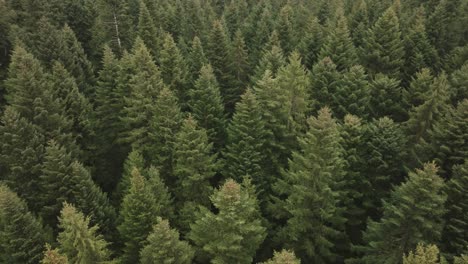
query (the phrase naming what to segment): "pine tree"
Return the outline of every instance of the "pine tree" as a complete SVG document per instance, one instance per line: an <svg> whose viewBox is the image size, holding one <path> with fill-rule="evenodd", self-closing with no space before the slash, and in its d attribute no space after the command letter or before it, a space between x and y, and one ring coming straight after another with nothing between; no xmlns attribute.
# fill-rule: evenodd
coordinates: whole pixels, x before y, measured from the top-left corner
<svg viewBox="0 0 468 264"><path fill-rule="evenodd" d="M436 245L430 245L424 246L423 244L419 243L414 251L410 251L408 254L403 256L403 264L418 264L422 263L433 264L439 264L439 250Z"/></svg>
<svg viewBox="0 0 468 264"><path fill-rule="evenodd" d="M194 251L190 245L185 241L180 241L178 231L169 227L169 221L158 218L157 223L153 228L153 230L147 238L147 244L140 253L140 262L143 264L169 263L180 264L187 264L191 263L194 256Z"/></svg>
<svg viewBox="0 0 468 264"><path fill-rule="evenodd" d="M110 259L110 252L107 248L108 244L101 235L97 233L99 226L90 226L90 218L85 216L72 205L65 202L63 205L59 219L61 232L59 234L57 239L59 244L59 252L65 255L71 263L102 263Z"/></svg>
<svg viewBox="0 0 468 264"><path fill-rule="evenodd" d="M398 80L382 74L377 74L374 79L370 83L370 95L371 93L370 107L371 113L374 118L380 118L386 116L390 117L396 121L402 121L406 120L406 113L404 109L404 105L402 95L402 91Z"/></svg>
<svg viewBox="0 0 468 264"><path fill-rule="evenodd" d="M158 57L159 55L161 44L158 40L158 34L156 26L144 0L139 0L138 3L139 3L138 24L137 28L138 32L138 36L142 39L145 45L150 49L153 56Z"/></svg>
<svg viewBox="0 0 468 264"><path fill-rule="evenodd" d="M287 245L293 248L303 261L314 263L324 263L334 260L337 256L333 248L339 234L339 225L343 221L338 204L340 198L338 188L343 176L344 161L342 157L343 152L340 145L340 137L337 125L328 108L324 108L319 111L318 117L312 117L308 120L309 126L308 132L299 139L300 151L293 152L292 158L289 163L289 169L284 174L284 178L275 185L275 191L281 195L286 195L287 199L283 203L284 209L287 214L287 224L279 235L287 241Z"/></svg>
<svg viewBox="0 0 468 264"><path fill-rule="evenodd" d="M227 94L227 109L232 109L231 114L234 110L235 104L239 101L240 97L244 92L249 80L248 75L250 70L249 59L247 48L245 44L244 39L240 30L238 30L235 35L231 45L230 51L230 55L231 61L230 68L234 78L231 84L231 86Z"/></svg>
<svg viewBox="0 0 468 264"><path fill-rule="evenodd" d="M312 69L310 89L309 93L310 97L314 99L313 104L311 110L316 111L323 107L328 106L328 107L335 106L335 101L333 97L336 93L337 88L338 84L338 80L340 76L333 61L328 57L326 57L314 65Z"/></svg>
<svg viewBox="0 0 468 264"><path fill-rule="evenodd" d="M157 202L151 189L149 188L147 180L142 176L137 168L132 169L131 187L129 191L124 197L120 213L121 223L118 227L122 241L124 244L122 260L123 263L137 263L139 259L139 251L146 245L145 240L151 230L152 226L155 222L158 215Z"/></svg>
<svg viewBox="0 0 468 264"><path fill-rule="evenodd" d="M337 107L334 112L338 118L343 118L347 114L352 114L364 119L367 119L369 111L371 98L369 85L366 74L363 67L359 66L352 66L348 71L344 73L342 79L338 83L335 98L335 102Z"/></svg>
<svg viewBox="0 0 468 264"><path fill-rule="evenodd" d="M392 78L398 79L401 77L404 53L404 48L402 40L398 18L393 8L389 8L377 21L370 31L360 50L364 64L371 75L379 73L385 74Z"/></svg>
<svg viewBox="0 0 468 264"><path fill-rule="evenodd" d="M25 202L20 198L4 184L0 184L0 262L16 264L25 263L38 263L42 257L45 243L48 242L48 235L41 223L29 210Z"/></svg>
<svg viewBox="0 0 468 264"><path fill-rule="evenodd" d="M210 65L206 65L201 68L198 80L196 81L193 89L189 91L190 97L189 106L194 118L202 128L206 129L210 141L214 143L215 148L219 148L223 145L225 136L224 125L226 124L223 104L219 86L216 78Z"/></svg>
<svg viewBox="0 0 468 264"><path fill-rule="evenodd" d="M181 111L179 107L177 99L173 93L168 88L164 88L160 93L158 98L156 99L154 109L154 115L149 125L150 129L150 146L144 146L147 150L147 159L151 165L159 167L161 173L166 182L171 183L172 167L172 162L173 148L175 139L175 135L179 130L183 120Z"/></svg>
<svg viewBox="0 0 468 264"><path fill-rule="evenodd" d="M450 259L461 254L468 254L468 237L465 231L468 227L468 218L466 212L468 208L467 198L468 180L468 160L465 158L464 164L454 166L452 177L448 182L446 188L446 192L448 196L447 201L445 205L447 209L447 213L445 216L446 221L442 237L444 253L446 253Z"/></svg>
<svg viewBox="0 0 468 264"><path fill-rule="evenodd" d="M267 165L267 161L265 155L266 141L269 135L265 128L265 122L262 117L262 111L254 93L249 88L242 96L241 100L236 106L236 110L233 116L232 120L227 129L228 135L226 150L224 154L225 162L224 176L239 181L245 176L250 176L253 182L264 198L269 189L271 182L268 177L266 169Z"/></svg>
<svg viewBox="0 0 468 264"><path fill-rule="evenodd" d="M131 94L125 98L125 106L122 115L122 120L126 128L121 137L122 141L131 145L137 149L144 148L146 144L149 144L150 123L154 115L155 101L161 90L165 87L162 80L159 69L154 62L148 50L141 39L137 39L135 43L134 52L130 59L131 67L134 73L129 81L128 88Z"/></svg>
<svg viewBox="0 0 468 264"><path fill-rule="evenodd" d="M436 165L432 163L424 164L422 171L418 169L414 172L409 173L407 181L395 188L391 195L390 199L384 203L384 213L382 219L378 222L370 221L364 235L364 239L368 244L362 248L365 255L362 259L362 263L373 263L377 262L382 263L400 263L402 256L412 249L416 247L417 243L436 243L440 238L443 226L443 222L442 218L445 212L444 205L447 196L443 193L444 182L437 174L437 169Z"/></svg>
<svg viewBox="0 0 468 264"><path fill-rule="evenodd" d="M161 76L165 83L177 96L182 105L186 104L188 99L188 95L186 90L187 86L188 72L187 65L182 55L173 38L170 34L165 34L164 40L162 46L162 48L159 54L159 63L161 70Z"/></svg>
<svg viewBox="0 0 468 264"><path fill-rule="evenodd" d="M356 50L352 41L348 28L346 19L344 16L343 11L338 11L339 13L336 23L333 27L331 31L325 41L320 51L319 58L324 59L322 58L329 57L336 65L338 71L343 71L348 69L353 65L357 64L357 57Z"/></svg>
<svg viewBox="0 0 468 264"><path fill-rule="evenodd" d="M41 262L41 264L68 264L68 258L64 255L59 252L58 249L52 249L50 245L48 244L46 244L46 250L44 253L44 257Z"/></svg>
<svg viewBox="0 0 468 264"><path fill-rule="evenodd" d="M266 262L261 263L263 264L299 264L302 262L295 256L294 252L287 250L282 249L284 250L280 251L275 251L272 259L271 259Z"/></svg>
<svg viewBox="0 0 468 264"><path fill-rule="evenodd" d="M215 214L205 208L203 209L195 223L191 224L191 231L188 236L199 249L197 256L203 263L211 262L212 263L251 263L257 249L265 238L265 233L266 229L261 225L261 218L256 197L252 186L247 180L242 186L231 179L228 179L220 188L215 191L211 198L212 203L217 209L219 213Z"/></svg>

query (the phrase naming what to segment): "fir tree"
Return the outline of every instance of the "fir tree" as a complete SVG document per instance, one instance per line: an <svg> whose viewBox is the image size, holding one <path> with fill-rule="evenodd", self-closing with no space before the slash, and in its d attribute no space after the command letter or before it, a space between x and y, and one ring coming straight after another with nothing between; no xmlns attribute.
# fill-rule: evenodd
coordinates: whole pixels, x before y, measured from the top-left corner
<svg viewBox="0 0 468 264"><path fill-rule="evenodd" d="M144 0L138 0L139 5L138 24L137 28L138 32L138 36L142 39L146 46L150 49L153 56L158 57L160 50L160 44L161 44L158 40L158 34L156 26Z"/></svg>
<svg viewBox="0 0 468 264"><path fill-rule="evenodd" d="M273 258L267 261L262 263L263 264L299 264L302 262L295 256L294 252L287 250L282 249L284 250L280 251L275 251L273 255Z"/></svg>
<svg viewBox="0 0 468 264"><path fill-rule="evenodd" d="M291 53L295 47L296 41L293 28L294 27L292 19L293 19L293 10L290 4L288 3L282 7L280 11L276 27L276 32L277 30L281 48L285 51L285 55Z"/></svg>
<svg viewBox="0 0 468 264"><path fill-rule="evenodd" d="M326 57L314 65L312 69L310 89L309 93L310 97L314 99L311 111L312 110L318 110L321 108L326 106L330 107L335 105L335 101L333 97L336 92L338 84L339 74L334 63L329 57Z"/></svg>
<svg viewBox="0 0 468 264"><path fill-rule="evenodd" d="M38 263L42 257L45 243L48 241L48 235L41 223L29 210L25 202L20 198L4 184L0 184L0 261L3 263L11 263L15 264L26 263Z"/></svg>
<svg viewBox="0 0 468 264"><path fill-rule="evenodd" d="M151 189L149 188L147 180L142 176L137 168L132 169L131 187L129 191L124 197L120 213L121 223L118 227L122 241L124 244L122 260L123 263L136 263L139 259L139 252L146 244L145 240L151 230L152 226L155 222L158 215L157 202Z"/></svg>
<svg viewBox="0 0 468 264"><path fill-rule="evenodd" d="M188 56L190 75L192 82L196 82L195 81L198 77L202 66L208 63L208 59L206 57L201 41L199 37L195 36L192 41L190 52Z"/></svg>
<svg viewBox="0 0 468 264"><path fill-rule="evenodd" d="M59 252L65 255L71 263L91 263L95 262L100 263L104 263L110 259L110 252L107 248L108 244L101 235L97 234L99 227L97 226L90 226L90 218L85 216L72 205L65 202L59 218L61 232L59 234L57 239L59 244Z"/></svg>
<svg viewBox="0 0 468 264"><path fill-rule="evenodd" d="M68 258L64 255L59 252L58 249L52 249L50 245L48 244L46 244L46 251L44 252L44 256L41 262L41 264L68 264Z"/></svg>
<svg viewBox="0 0 468 264"><path fill-rule="evenodd" d="M338 83L334 101L335 101L337 107L335 110L337 118L343 118L347 114L351 114L366 119L368 115L370 106L370 90L366 74L363 67L359 66L354 66L344 73L340 83Z"/></svg>
<svg viewBox="0 0 468 264"><path fill-rule="evenodd" d="M235 104L239 101L240 97L243 93L248 83L248 75L250 68L248 60L249 59L247 50L241 30L236 32L236 33L232 42L230 51L231 61L230 67L232 73L234 77L226 99L228 103L227 109L234 109Z"/></svg>
<svg viewBox="0 0 468 264"><path fill-rule="evenodd" d="M154 196L156 201L156 209L157 215L165 218L166 219L174 219L174 212L172 204L173 200L168 188L163 180L160 176L159 170L152 166L148 168L145 176L147 180L147 184L150 191Z"/></svg>
<svg viewBox="0 0 468 264"><path fill-rule="evenodd" d="M309 69L316 63L319 57L322 46L324 41L323 38L324 34L323 29L316 17L310 17L308 20L306 29L302 38L298 45L298 50L304 58L304 62L305 66Z"/></svg>
<svg viewBox="0 0 468 264"><path fill-rule="evenodd" d="M262 112L258 103L255 95L249 88L242 96L241 100L236 106L236 110L231 122L227 128L228 138L226 148L224 155L225 159L225 166L224 173L227 178L231 178L239 181L245 176L250 176L253 182L259 191L268 193L271 180L268 180L265 169L267 164L265 154L266 142L268 135L265 126L265 122L262 117Z"/></svg>
<svg viewBox="0 0 468 264"><path fill-rule="evenodd" d="M321 49L319 57L323 59L323 58L328 57L336 64L338 71L343 71L358 63L357 62L357 57L356 50L350 36L350 32L349 32L346 19L342 13L343 12L339 12L338 18L336 23L326 39Z"/></svg>
<svg viewBox="0 0 468 264"><path fill-rule="evenodd" d="M153 228L153 230L147 238L147 245L140 251L140 262L143 264L169 263L180 264L187 264L191 263L194 256L194 251L190 245L185 241L180 241L178 231L169 227L169 221L158 218L157 223Z"/></svg>
<svg viewBox="0 0 468 264"><path fill-rule="evenodd" d="M403 96L404 102L408 108L416 107L422 105L427 98L429 94L431 85L434 79L429 69L428 68L424 68L416 74L412 79L408 88L403 90Z"/></svg>
<svg viewBox="0 0 468 264"><path fill-rule="evenodd" d="M456 102L462 100L464 99L462 98L468 98L468 73L468 63L465 63L461 68L457 70L452 73L449 79L451 87L453 88L453 91L451 95L452 101L452 102Z"/></svg>
<svg viewBox="0 0 468 264"><path fill-rule="evenodd" d="M454 165L452 177L448 182L446 188L446 192L448 196L447 201L445 205L447 209L447 213L445 216L446 221L442 236L442 240L444 247L444 253L446 253L450 259L461 254L468 254L468 235L462 230L467 230L468 226L468 217L466 213L468 208L467 198L468 180L468 161L466 158L465 161L462 165Z"/></svg>
<svg viewBox="0 0 468 264"><path fill-rule="evenodd" d="M370 109L373 117L378 118L386 116L392 117L391 118L396 121L404 121L406 118L406 113L403 107L404 107L402 96L402 91L400 86L400 82L396 79L392 78L382 74L377 74L374 79L370 83L370 92L371 96L370 105Z"/></svg>
<svg viewBox="0 0 468 264"><path fill-rule="evenodd" d="M424 246L422 243L418 244L415 250L408 253L408 255L404 255L403 258L403 264L418 264L422 263L433 264L439 264L439 250L436 245L432 245Z"/></svg>
<svg viewBox="0 0 468 264"><path fill-rule="evenodd" d="M258 64L255 69L253 76L251 78L251 83L255 83L259 80L264 76L266 70L269 70L272 77L276 77L278 70L286 64L286 61L282 49L276 45L272 45L270 50L266 50L264 51Z"/></svg>
<svg viewBox="0 0 468 264"><path fill-rule="evenodd" d="M131 177L133 169L136 168L140 171L143 171L145 167L145 161L143 157L139 151L133 149L128 155L123 165L123 170L122 175L119 181L113 194L113 201L115 205L120 206L123 198L128 192L130 188L131 184Z"/></svg>
<svg viewBox="0 0 468 264"><path fill-rule="evenodd" d="M377 21L370 31L368 32L368 36L364 42L360 52L365 65L369 72L373 75L380 73L388 75L389 77L398 79L400 78L403 64L404 48L402 40L398 18L393 8L389 8Z"/></svg>
<svg viewBox="0 0 468 264"><path fill-rule="evenodd" d="M251 263L257 249L264 239L266 230L261 224L261 220L257 200L252 186L247 180L242 186L229 178L211 197L211 201L218 210L217 215L205 208L203 209L195 223L191 224L191 230L189 237L199 249L197 256L202 262L221 263Z"/></svg>
<svg viewBox="0 0 468 264"><path fill-rule="evenodd" d="M317 118L312 116L309 120L309 131L299 139L300 151L294 152L289 163L289 168L284 175L284 179L275 184L275 190L278 194L288 196L283 205L288 218L286 226L279 235L285 239L290 247L306 262L323 263L334 261L337 256L333 249L339 233L339 225L343 221L338 204L340 198L338 192L339 182L342 182L344 161L342 157L343 152L340 145L340 137L337 126L328 108L324 108L319 111Z"/></svg>
<svg viewBox="0 0 468 264"><path fill-rule="evenodd" d="M437 174L437 169L436 165L432 163L427 163L422 170L417 169L415 172L410 172L407 181L395 188L391 195L390 199L384 203L384 214L381 220L377 222L371 220L364 235L364 239L368 244L362 249L365 255L362 259L362 263L373 263L377 262L390 263L400 263L402 256L412 249L416 247L417 243L434 243L439 240L443 226L442 216L445 212L444 205L447 196L443 193L444 182Z"/></svg>
<svg viewBox="0 0 468 264"><path fill-rule="evenodd" d="M206 65L201 68L199 77L195 84L194 88L189 92L190 96L189 106L194 118L202 128L206 129L210 141L214 143L215 148L220 148L223 144L225 136L224 126L226 121L225 120L224 108L222 102L222 98L220 94L220 89L216 78L210 65Z"/></svg>

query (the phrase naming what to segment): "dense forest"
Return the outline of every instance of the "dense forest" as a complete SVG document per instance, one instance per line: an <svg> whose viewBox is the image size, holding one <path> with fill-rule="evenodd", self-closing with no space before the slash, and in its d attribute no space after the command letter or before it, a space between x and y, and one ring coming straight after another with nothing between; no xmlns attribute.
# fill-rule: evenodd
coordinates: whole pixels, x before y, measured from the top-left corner
<svg viewBox="0 0 468 264"><path fill-rule="evenodd" d="M0 264L90 264L97 263L154 264L300 264L468 264L468 0L69 0L0 0Z"/></svg>

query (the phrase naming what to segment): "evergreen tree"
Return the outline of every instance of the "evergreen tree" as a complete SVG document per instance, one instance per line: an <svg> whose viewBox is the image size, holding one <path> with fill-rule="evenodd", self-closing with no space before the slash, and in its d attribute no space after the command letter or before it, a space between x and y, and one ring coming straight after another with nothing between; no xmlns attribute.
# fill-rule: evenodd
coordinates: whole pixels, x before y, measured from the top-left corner
<svg viewBox="0 0 468 264"><path fill-rule="evenodd" d="M284 179L275 184L275 190L278 194L288 196L283 205L288 219L286 226L279 235L284 238L287 243L304 261L312 263L324 263L335 260L337 256L333 248L339 234L339 226L343 221L338 204L340 198L338 188L343 176L344 161L342 157L343 152L340 145L340 137L337 125L328 108L324 108L319 111L318 117L312 117L308 120L309 128L307 133L299 139L300 151L294 152L289 163L289 169L284 174Z"/></svg>
<svg viewBox="0 0 468 264"><path fill-rule="evenodd" d="M29 210L25 202L20 198L4 184L0 184L0 261L3 263L21 264L19 263L38 263L42 256L45 244L48 240L48 235L41 223Z"/></svg>
<svg viewBox="0 0 468 264"><path fill-rule="evenodd" d="M46 250L44 253L44 257L41 262L41 264L68 264L68 258L64 255L59 252L58 249L52 249L49 244L46 244Z"/></svg>
<svg viewBox="0 0 468 264"><path fill-rule="evenodd" d="M412 79L408 88L403 90L403 96L404 102L408 108L416 107L422 105L427 98L429 94L431 85L434 79L429 69L428 68L424 68L416 74Z"/></svg>
<svg viewBox="0 0 468 264"><path fill-rule="evenodd" d="M152 166L148 168L145 176L147 180L147 184L150 191L154 196L156 201L156 209L157 215L165 218L166 219L174 219L174 212L172 204L173 200L170 192L165 183L160 176L159 170Z"/></svg>
<svg viewBox="0 0 468 264"><path fill-rule="evenodd" d="M209 143L207 134L205 129L197 126L197 122L190 116L183 123L181 130L176 136L174 147L174 175L176 178L176 187L175 191L177 204L180 209L178 220L178 224L183 232L188 231L189 225L194 219L194 209L200 205L208 207L210 204L209 196L212 192L210 181L218 171L220 164L216 161L217 155L213 153L213 144Z"/></svg>
<svg viewBox="0 0 468 264"><path fill-rule="evenodd" d="M137 28L138 32L138 35L142 40L146 46L150 49L153 56L158 57L159 55L161 43L158 40L158 34L156 26L144 0L139 0L139 5L138 24Z"/></svg>
<svg viewBox="0 0 468 264"><path fill-rule="evenodd" d="M113 201L115 205L120 206L123 198L128 192L129 188L130 190L131 182L132 172L135 167L142 172L145 167L145 161L143 157L139 151L133 149L128 155L123 165L123 170L122 175L119 181L113 194Z"/></svg>
<svg viewBox="0 0 468 264"><path fill-rule="evenodd" d="M179 131L182 121L182 114L178 104L177 98L175 96L168 88L163 88L155 102L154 111L150 126L150 146L144 145L147 150L147 160L151 162L148 163L158 167L165 181L172 184L171 176L172 174L172 163L173 149L175 138L175 134Z"/></svg>
<svg viewBox="0 0 468 264"><path fill-rule="evenodd" d="M202 128L206 129L210 141L214 143L215 148L219 148L223 145L225 136L224 126L226 121L225 120L224 108L222 102L222 98L220 94L220 89L216 78L210 65L206 65L201 68L198 80L196 81L193 89L189 91L190 97L189 106L194 118Z"/></svg>
<svg viewBox="0 0 468 264"><path fill-rule="evenodd" d="M415 250L414 251L410 251L408 255L404 255L403 258L403 264L418 264L422 263L433 264L439 264L439 250L436 245L431 245L425 246L422 244L418 244Z"/></svg>
<svg viewBox="0 0 468 264"><path fill-rule="evenodd" d="M269 191L269 187L271 183L265 170L267 166L265 152L266 141L269 135L265 127L265 122L262 117L262 112L258 103L255 95L249 88L242 96L241 100L236 106L236 110L231 122L227 128L228 136L226 150L224 154L225 160L225 166L224 173L227 178L231 178L239 181L245 176L250 176L253 182L264 198Z"/></svg>
<svg viewBox="0 0 468 264"><path fill-rule="evenodd" d="M336 65L338 71L343 71L358 63L357 62L357 57L356 50L352 41L348 28L346 19L342 12L338 11L339 13L336 24L332 29L325 41L320 51L319 57L322 59L328 56Z"/></svg>
<svg viewBox="0 0 468 264"><path fill-rule="evenodd" d="M443 193L444 182L437 174L437 169L436 165L432 163L427 163L422 170L417 169L415 172L410 172L407 181L395 188L391 195L390 199L384 203L384 214L381 220L377 222L371 220L364 235L364 239L368 244L362 248L365 255L362 259L362 263L400 263L402 256L412 249L416 247L417 243L436 243L440 238L443 225L442 217L445 212L444 205L447 196Z"/></svg>
<svg viewBox="0 0 468 264"><path fill-rule="evenodd" d="M337 88L338 84L338 80L340 76L336 68L336 66L333 62L329 57L326 57L314 65L312 69L310 89L309 93L310 97L314 99L312 106L312 110L316 111L323 107L328 106L328 107L335 106L335 101L333 97L336 93Z"/></svg>
<svg viewBox="0 0 468 264"><path fill-rule="evenodd" d="M442 240L444 247L444 253L446 253L450 259L459 255L468 253L468 235L462 230L467 230L468 226L468 217L466 213L468 208L467 198L468 180L468 160L465 158L464 164L454 166L452 177L448 182L446 188L446 192L448 196L447 201L445 205L447 209L447 214L445 215L446 223L442 234Z"/></svg>
<svg viewBox="0 0 468 264"><path fill-rule="evenodd" d="M227 95L226 99L228 103L227 109L234 109L235 104L239 101L240 97L243 93L248 83L248 76L250 68L248 54L244 39L240 30L235 33L235 35L231 45L230 52L231 63L230 65L231 71L234 77Z"/></svg>
<svg viewBox="0 0 468 264"><path fill-rule="evenodd" d="M368 5L365 0L358 0L360 1L355 1L352 7L350 16L349 27L352 29L350 33L354 44L358 49L362 46L364 41L366 37L366 33L369 26L369 14Z"/></svg>
<svg viewBox="0 0 468 264"><path fill-rule="evenodd" d="M137 263L139 259L139 252L146 244L145 240L151 230L152 226L155 222L158 215L158 205L154 194L148 185L148 181L142 176L137 168L132 169L131 187L129 191L124 197L120 213L121 223L118 227L122 241L124 244L122 260L123 263Z"/></svg>
<svg viewBox="0 0 468 264"><path fill-rule="evenodd" d="M255 83L261 79L264 75L266 70L269 70L272 77L276 77L278 70L285 65L286 65L286 61L282 49L276 45L272 45L270 49L263 52L260 60L258 64L255 69L254 73L251 78L251 83Z"/></svg>
<svg viewBox="0 0 468 264"><path fill-rule="evenodd" d="M216 215L204 207L195 223L191 225L191 230L189 237L199 249L196 256L204 263L210 262L213 263L251 263L257 249L264 239L266 230L261 224L261 218L256 197L252 186L248 181L241 185L229 178L220 188L215 191L211 198L212 203L217 208L218 212Z"/></svg>
<svg viewBox="0 0 468 264"><path fill-rule="evenodd" d="M398 79L400 78L403 64L404 48L400 30L399 21L397 16L393 8L389 8L377 21L368 34L360 50L362 59L368 71L373 75L380 73L388 75L389 77Z"/></svg>
<svg viewBox="0 0 468 264"><path fill-rule="evenodd" d="M170 228L168 221L158 218L157 223L153 228L153 230L147 238L147 245L140 251L140 262L143 264L169 263L180 264L187 264L191 263L194 256L194 251L190 245L185 241L180 241L178 231Z"/></svg>
<svg viewBox="0 0 468 264"><path fill-rule="evenodd" d="M193 83L198 77L202 66L208 63L208 60L205 54L201 41L199 37L195 36L192 41L190 52L188 56L189 65L190 73L190 77Z"/></svg>
<svg viewBox="0 0 468 264"><path fill-rule="evenodd" d="M285 54L292 52L296 45L296 39L293 28L294 27L292 19L293 19L293 10L290 4L286 3L281 9L279 13L276 28L278 35L280 43L280 47L285 51Z"/></svg>
<svg viewBox="0 0 468 264"><path fill-rule="evenodd" d="M337 118L343 118L347 114L351 114L366 119L368 115L370 106L370 89L366 74L363 67L359 66L352 66L348 71L344 73L340 82L338 82L335 98L336 107L335 111Z"/></svg>
<svg viewBox="0 0 468 264"><path fill-rule="evenodd" d="M303 57L305 66L309 69L316 63L319 57L320 53L324 40L324 34L323 29L316 17L310 17L308 20L306 29L302 38L298 45L298 50Z"/></svg>
<svg viewBox="0 0 468 264"><path fill-rule="evenodd" d="M390 117L396 121L402 121L406 120L406 113L403 107L404 107L402 96L402 91L398 80L382 74L377 74L374 79L370 83L370 92L371 96L370 105L370 109L373 117L378 118L386 116Z"/></svg>
<svg viewBox="0 0 468 264"><path fill-rule="evenodd" d="M453 88L453 91L451 95L452 101L452 102L456 102L462 100L464 99L462 98L468 98L468 67L468 63L465 63L461 68L457 70L452 73L449 79L451 87Z"/></svg>
<svg viewBox="0 0 468 264"><path fill-rule="evenodd" d="M188 72L187 65L181 53L174 40L170 34L165 34L164 40L162 44L162 48L159 54L159 63L161 70L161 76L167 86L171 88L172 90L177 96L182 105L186 104L188 99L188 95L186 90L187 86Z"/></svg>
<svg viewBox="0 0 468 264"><path fill-rule="evenodd" d="M85 216L72 205L65 202L59 218L61 232L59 234L57 239L59 244L59 252L65 255L71 263L104 263L110 259L110 252L107 248L108 244L101 235L97 234L99 227L97 226L90 226L90 218Z"/></svg>
<svg viewBox="0 0 468 264"><path fill-rule="evenodd" d="M302 262L295 256L294 252L288 250L284 250L283 248L283 250L279 252L277 251L274 252L273 257L273 258L267 261L262 263L263 264L299 264Z"/></svg>

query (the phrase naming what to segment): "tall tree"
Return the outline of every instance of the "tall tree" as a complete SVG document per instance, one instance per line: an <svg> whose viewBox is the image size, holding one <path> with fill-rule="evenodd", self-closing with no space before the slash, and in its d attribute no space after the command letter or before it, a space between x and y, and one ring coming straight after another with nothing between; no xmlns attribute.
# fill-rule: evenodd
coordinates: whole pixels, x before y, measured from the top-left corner
<svg viewBox="0 0 468 264"><path fill-rule="evenodd" d="M123 165L123 170L122 175L113 193L112 199L114 203L117 207L121 204L123 197L127 194L129 189L130 189L131 183L132 172L135 167L140 171L143 171L145 168L145 161L143 157L140 152L136 150L132 150L128 155Z"/></svg>
<svg viewBox="0 0 468 264"><path fill-rule="evenodd" d="M200 73L193 89L189 91L190 97L189 106L195 120L197 120L200 126L207 130L210 141L214 143L215 148L219 148L224 144L225 134L224 126L226 122L220 89L216 78L210 65L205 65L200 69Z"/></svg>
<svg viewBox="0 0 468 264"><path fill-rule="evenodd" d="M45 244L48 240L49 236L42 224L28 209L26 203L4 184L0 184L0 261L4 263L38 263L42 256Z"/></svg>
<svg viewBox="0 0 468 264"><path fill-rule="evenodd" d="M338 82L340 76L333 61L329 57L325 57L314 65L312 69L311 78L310 90L309 91L310 97L314 99L311 106L312 110L316 111L325 106L331 107L335 105L334 96L337 90Z"/></svg>
<svg viewBox="0 0 468 264"><path fill-rule="evenodd" d="M368 34L360 50L362 59L368 71L373 75L380 73L388 75L390 77L398 79L400 78L403 64L404 50L403 42L401 38L401 32L398 18L393 8L389 8L377 21Z"/></svg>
<svg viewBox="0 0 468 264"><path fill-rule="evenodd" d="M307 68L311 69L314 64L316 63L319 58L322 47L324 40L324 31L317 18L312 16L308 20L306 28L304 35L298 45L298 50L304 58L304 63Z"/></svg>
<svg viewBox="0 0 468 264"><path fill-rule="evenodd" d="M160 48L162 43L158 40L159 34L158 36L158 31L152 17L144 0L139 0L138 26L137 24L138 35L143 41L145 45L149 48L153 56L157 57L159 56Z"/></svg>
<svg viewBox="0 0 468 264"><path fill-rule="evenodd" d="M261 224L261 218L255 193L251 184L247 180L242 186L231 179L228 179L220 188L215 191L211 198L213 204L219 212L215 214L204 207L195 223L191 225L191 231L188 236L198 248L197 257L201 261L205 263L209 261L212 263L251 263L256 251L264 239L266 230Z"/></svg>
<svg viewBox="0 0 468 264"><path fill-rule="evenodd" d="M182 264L191 264L194 256L194 251L187 241L179 241L179 234L177 230L170 228L168 221L158 218L157 221L158 223L154 225L153 230L147 238L147 245L140 251L140 263L145 264L167 263Z"/></svg>
<svg viewBox="0 0 468 264"><path fill-rule="evenodd" d="M339 81L336 90L335 99L336 109L334 109L337 117L342 119L347 114L352 114L364 119L367 119L369 112L371 96L371 93L366 74L363 67L359 66L353 66L343 74L341 81Z"/></svg>
<svg viewBox="0 0 468 264"><path fill-rule="evenodd" d="M231 86L227 94L228 109L234 109L235 104L239 101L240 97L245 90L249 80L248 78L249 70L250 70L249 59L247 48L241 31L239 29L235 34L234 38L231 44L230 51L230 55L231 61L230 68L234 78L233 79Z"/></svg>
<svg viewBox="0 0 468 264"><path fill-rule="evenodd" d="M403 90L403 99L406 107L409 108L416 107L424 103L428 96L430 92L430 87L432 83L434 78L428 68L424 68L420 70L422 71L417 72L411 80L409 87Z"/></svg>
<svg viewBox="0 0 468 264"><path fill-rule="evenodd" d="M402 95L402 90L400 86L400 82L396 79L382 74L377 74L374 79L370 83L370 95L371 93L370 107L371 113L374 118L380 118L385 116L389 116L394 120L400 122L406 120L407 116L405 111L404 106Z"/></svg>
<svg viewBox="0 0 468 264"><path fill-rule="evenodd" d="M209 62L206 56L206 52L204 51L202 43L199 37L195 36L192 41L191 46L190 52L189 53L188 58L190 73L190 78L192 82L195 82L199 75L201 67Z"/></svg>
<svg viewBox="0 0 468 264"><path fill-rule="evenodd" d="M251 83L255 83L261 79L264 75L266 70L269 70L272 77L276 77L278 70L286 64L286 61L282 49L277 45L272 45L270 49L265 49L262 54L261 58L256 67L254 73L251 77Z"/></svg>
<svg viewBox="0 0 468 264"><path fill-rule="evenodd" d="M391 198L384 203L384 214L381 220L377 222L371 220L364 235L364 239L368 244L362 248L365 255L362 259L362 263L373 263L377 262L390 263L400 263L402 256L412 249L416 247L417 243L436 243L440 238L443 226L444 204L446 200L446 195L443 191L444 183L442 179L437 174L437 169L436 165L432 163L427 163L422 170L418 169L414 172L410 172L406 182L395 188L391 195Z"/></svg>
<svg viewBox="0 0 468 264"><path fill-rule="evenodd" d="M80 263L105 262L110 260L110 252L107 248L108 244L101 235L97 233L99 226L90 226L90 218L85 216L72 205L65 202L63 205L59 219L61 232L59 234L57 239L59 244L59 251L66 256L71 263Z"/></svg>

